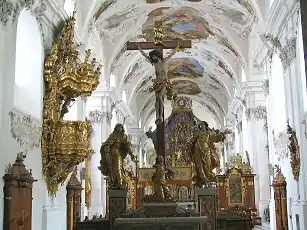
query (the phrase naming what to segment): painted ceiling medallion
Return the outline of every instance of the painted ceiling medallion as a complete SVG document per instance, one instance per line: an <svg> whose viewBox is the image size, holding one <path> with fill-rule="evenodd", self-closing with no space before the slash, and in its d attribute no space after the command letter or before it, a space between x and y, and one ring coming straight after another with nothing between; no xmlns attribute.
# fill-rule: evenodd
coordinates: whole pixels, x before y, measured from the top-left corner
<svg viewBox="0 0 307 230"><path fill-rule="evenodd" d="M187 80L175 80L177 81L173 81L173 83L174 91L178 93L178 94L195 95L196 95L202 92L198 84L194 82Z"/></svg>
<svg viewBox="0 0 307 230"><path fill-rule="evenodd" d="M210 35L214 37L214 34L210 27L208 22L204 18L200 16L200 12L194 8L190 7L173 8L167 7L162 7L152 11L148 14L148 18L143 27L143 33L145 36L146 40L152 40L154 36L153 35L154 21L162 20L165 24L164 23L165 40L170 40L174 38L189 39L196 39L200 40L203 39L207 39Z"/></svg>
<svg viewBox="0 0 307 230"><path fill-rule="evenodd" d="M170 79L178 77L196 78L200 78L203 77L204 72L204 68L196 59L190 58L175 58L170 60L168 66L168 75Z"/></svg>

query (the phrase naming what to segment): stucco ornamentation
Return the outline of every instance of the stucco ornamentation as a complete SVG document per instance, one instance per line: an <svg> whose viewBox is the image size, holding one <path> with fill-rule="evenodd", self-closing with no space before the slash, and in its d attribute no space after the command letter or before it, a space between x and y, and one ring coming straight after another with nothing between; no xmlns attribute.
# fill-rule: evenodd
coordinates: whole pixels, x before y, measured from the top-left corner
<svg viewBox="0 0 307 230"><path fill-rule="evenodd" d="M20 147L24 149L24 153L26 154L29 150L33 150L35 148L39 148L40 146L41 137L42 131L42 125L41 121L38 120L29 115L26 114L16 109L12 109L9 113L11 120L11 132L13 139L14 139L19 143Z"/></svg>

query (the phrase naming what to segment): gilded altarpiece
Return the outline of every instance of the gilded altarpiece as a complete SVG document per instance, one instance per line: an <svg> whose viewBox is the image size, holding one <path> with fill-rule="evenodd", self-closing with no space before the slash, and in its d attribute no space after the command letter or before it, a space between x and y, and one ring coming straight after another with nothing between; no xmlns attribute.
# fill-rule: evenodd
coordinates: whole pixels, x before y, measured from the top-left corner
<svg viewBox="0 0 307 230"><path fill-rule="evenodd" d="M165 150L166 155L165 162L166 166L171 168L175 173L174 179L167 182L172 186L171 192L176 202L193 202L195 193L191 178L192 178L192 169L190 157L187 155L185 150L187 141L192 137L194 128L201 122L194 114L192 108L192 100L186 97L179 97L174 101L172 103L172 112L165 122ZM138 175L138 183L139 187L146 187L145 191L150 191L151 181L151 177L154 171L152 168L140 168ZM154 135L156 134L156 131L150 132L147 133L156 146ZM139 194L144 194L144 192L140 192Z"/></svg>
<svg viewBox="0 0 307 230"><path fill-rule="evenodd" d="M23 162L25 157L23 153L19 153L15 162L13 165L7 165L6 172L3 178L4 180L4 210L3 229L8 230L32 230L32 192L33 182L37 182L32 176L31 170L27 170Z"/></svg>
<svg viewBox="0 0 307 230"><path fill-rule="evenodd" d="M223 175L217 175L218 197L218 211L240 211L250 213L254 224L261 224L261 219L257 215L257 211L255 203L254 179L255 175L251 173L251 168L249 162L243 164L241 156L237 155L230 164L226 165L226 173Z"/></svg>
<svg viewBox="0 0 307 230"><path fill-rule="evenodd" d="M166 119L165 126L165 138L166 158L165 162L168 167L173 167L190 166L190 157L185 153L185 149L187 141L192 137L195 126L201 122L194 114L192 108L192 100L188 98L184 97L178 97L177 100L172 102L173 109L171 115Z"/></svg>

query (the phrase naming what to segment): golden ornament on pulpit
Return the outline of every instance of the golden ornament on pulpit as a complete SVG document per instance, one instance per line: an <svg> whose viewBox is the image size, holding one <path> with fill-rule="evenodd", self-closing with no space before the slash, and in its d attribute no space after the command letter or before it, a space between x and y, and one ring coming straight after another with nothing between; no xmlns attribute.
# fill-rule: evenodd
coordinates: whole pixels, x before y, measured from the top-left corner
<svg viewBox="0 0 307 230"><path fill-rule="evenodd" d="M90 140L92 132L92 125L90 121L64 121L63 118L77 97L83 97L90 96L92 92L96 89L99 83L101 73L100 71L102 66L98 65L95 58L90 61L91 50L86 50L84 62L79 59L79 55L78 46L75 42L75 37L74 33L75 25L75 19L74 15L66 22L59 39L55 41L52 47L51 52L46 59L44 71L45 92L43 106L43 120L42 143L43 172L49 194L54 196L58 190L58 186L65 181L69 173L73 171L74 167L83 162L92 151Z"/></svg>

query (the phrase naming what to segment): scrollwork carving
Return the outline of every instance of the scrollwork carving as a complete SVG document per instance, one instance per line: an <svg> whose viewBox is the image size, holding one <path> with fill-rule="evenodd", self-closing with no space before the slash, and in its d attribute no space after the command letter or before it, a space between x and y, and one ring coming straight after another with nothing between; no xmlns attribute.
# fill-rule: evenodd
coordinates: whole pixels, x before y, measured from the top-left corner
<svg viewBox="0 0 307 230"><path fill-rule="evenodd" d="M263 80L262 84L261 88L262 86L262 90L267 97L269 94L269 79L264 79L266 80Z"/></svg>
<svg viewBox="0 0 307 230"><path fill-rule="evenodd" d="M14 7L12 3L10 1L6 0L2 0L0 3L0 21L3 27L7 26L6 25L13 13Z"/></svg>
<svg viewBox="0 0 307 230"><path fill-rule="evenodd" d="M40 146L41 135L42 127L42 123L29 115L25 114L21 112L16 109L12 109L9 113L11 120L11 132L12 136L19 144L21 148L23 148L26 154L29 150L33 150L35 148L39 148Z"/></svg>
<svg viewBox="0 0 307 230"><path fill-rule="evenodd" d="M294 178L294 180L298 181L299 180L300 166L300 151L297 138L296 135L296 133L290 125L288 123L287 128L287 132L289 135L289 142L288 146L290 154L290 164L292 169L292 173Z"/></svg>
<svg viewBox="0 0 307 230"><path fill-rule="evenodd" d="M280 58L283 65L284 72L286 70L287 70L292 62L296 57L296 44L297 40L296 37L295 37L286 41L286 45L280 50Z"/></svg>
<svg viewBox="0 0 307 230"><path fill-rule="evenodd" d="M91 111L89 113L89 117L92 123L100 123L102 118L102 112L96 109L97 110Z"/></svg>
<svg viewBox="0 0 307 230"><path fill-rule="evenodd" d="M257 120L266 119L267 117L267 111L265 106L261 105L257 106L257 107L253 109L253 113L255 117Z"/></svg>
<svg viewBox="0 0 307 230"><path fill-rule="evenodd" d="M282 161L286 158L288 158L290 152L288 147L289 141L289 136L286 131L285 131L278 133L278 134L276 137L273 131L273 141L275 149L275 154L277 155L277 159L278 161Z"/></svg>

